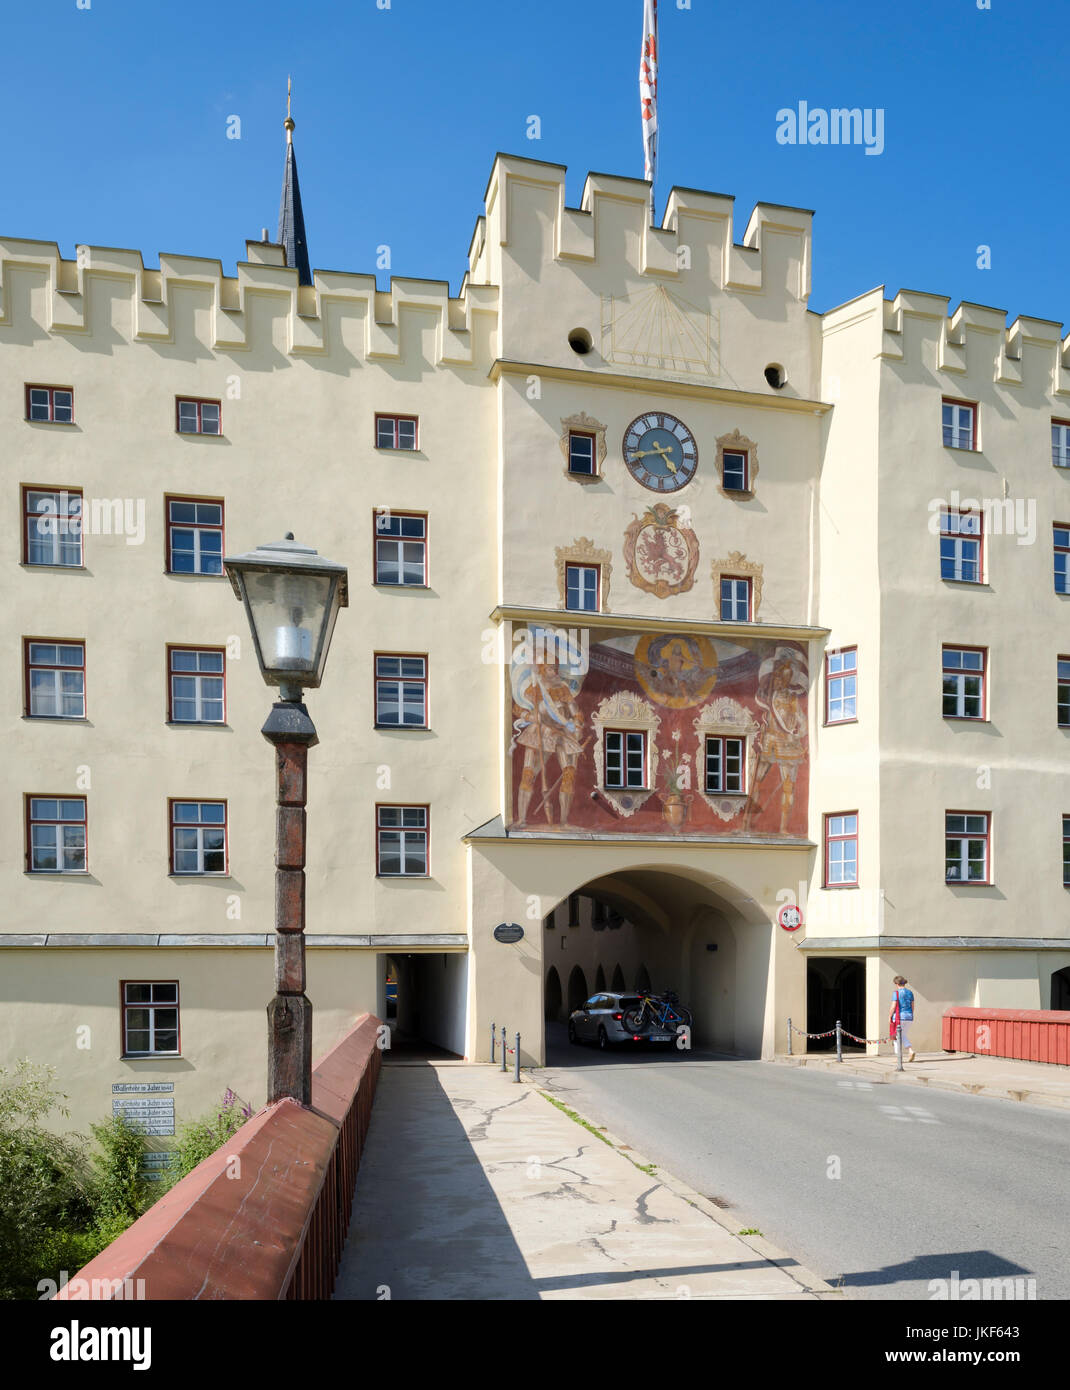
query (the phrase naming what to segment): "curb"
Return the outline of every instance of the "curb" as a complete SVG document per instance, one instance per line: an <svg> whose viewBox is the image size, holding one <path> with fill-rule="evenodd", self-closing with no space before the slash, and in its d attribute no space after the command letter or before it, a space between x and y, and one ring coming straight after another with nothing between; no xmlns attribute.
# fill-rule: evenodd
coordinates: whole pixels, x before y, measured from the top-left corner
<svg viewBox="0 0 1070 1390"><path fill-rule="evenodd" d="M831 1063L824 1060L779 1055L771 1060L780 1065L798 1068L809 1066L813 1069L866 1079L876 1085L891 1084L909 1084L941 1090L1029 1104L1051 1109L1070 1110L1070 1098L1046 1092L989 1085L982 1082L966 1082L903 1071L876 1072L850 1063Z"/></svg>
<svg viewBox="0 0 1070 1390"><path fill-rule="evenodd" d="M612 1148L637 1168L654 1168L657 1181L717 1224L769 1263L780 1269L798 1284L803 1292L823 1301L846 1301L849 1295L832 1286L761 1236L739 1235L740 1229L755 1225L734 1207L731 1222L714 1203L622 1141L607 1128L598 1126L569 1101L568 1108L593 1130ZM522 1068L521 1075L524 1082L550 1104L550 1094L543 1089L538 1080ZM563 1105L555 1096L554 1101Z"/></svg>

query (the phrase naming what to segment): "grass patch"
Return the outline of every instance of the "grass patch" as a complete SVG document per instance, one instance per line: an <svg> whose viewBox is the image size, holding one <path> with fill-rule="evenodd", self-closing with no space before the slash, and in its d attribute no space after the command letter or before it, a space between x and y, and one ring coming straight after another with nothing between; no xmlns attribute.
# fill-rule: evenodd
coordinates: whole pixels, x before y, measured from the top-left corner
<svg viewBox="0 0 1070 1390"><path fill-rule="evenodd" d="M576 1123L587 1130L609 1147L613 1147L610 1141L596 1128L581 1117L574 1111L545 1092L540 1091L539 1094L543 1096L549 1103L557 1108Z"/></svg>
<svg viewBox="0 0 1070 1390"><path fill-rule="evenodd" d="M743 1228L738 1233L739 1236L758 1236L764 1238L763 1233L757 1228Z"/></svg>

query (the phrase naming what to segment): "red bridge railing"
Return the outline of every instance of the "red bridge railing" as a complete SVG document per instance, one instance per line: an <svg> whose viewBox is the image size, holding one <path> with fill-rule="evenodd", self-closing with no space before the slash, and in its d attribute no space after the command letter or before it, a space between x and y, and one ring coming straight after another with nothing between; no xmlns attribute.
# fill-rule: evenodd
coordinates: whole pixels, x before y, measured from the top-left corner
<svg viewBox="0 0 1070 1390"><path fill-rule="evenodd" d="M945 1011L942 1021L942 1045L944 1050L1020 1060L1070 1065L1070 1011L1014 1010L951 1007Z"/></svg>
<svg viewBox="0 0 1070 1390"><path fill-rule="evenodd" d="M137 1298L152 1300L311 1300L331 1297L348 1229L355 1183L380 1069L379 1021L366 1013L314 1069L310 1109L288 1099L266 1107L246 1123L231 1140L195 1168L55 1295L58 1300Z"/></svg>

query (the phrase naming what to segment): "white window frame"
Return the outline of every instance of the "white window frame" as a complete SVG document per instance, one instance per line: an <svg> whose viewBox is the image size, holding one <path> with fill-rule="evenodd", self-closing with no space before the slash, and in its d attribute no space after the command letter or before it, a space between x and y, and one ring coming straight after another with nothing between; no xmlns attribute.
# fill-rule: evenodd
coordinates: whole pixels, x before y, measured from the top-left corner
<svg viewBox="0 0 1070 1390"><path fill-rule="evenodd" d="M1070 468L1070 422L1056 420L1052 422L1052 460L1053 466L1063 468Z"/></svg>
<svg viewBox="0 0 1070 1390"><path fill-rule="evenodd" d="M123 982L122 1035L123 1057L180 1056L180 1039L179 994L178 981L148 981L131 980ZM129 1048L128 1011L143 1010L148 1013L148 1050ZM161 1026L159 1031L173 1032L175 1036L175 1048L156 1048L156 1011L174 1011L174 1028ZM131 987L138 988L148 987L150 991L150 1001L130 1001L126 993ZM174 1001L154 999L154 992L157 988L174 990ZM136 1029L140 1033L146 1030Z"/></svg>
<svg viewBox="0 0 1070 1390"><path fill-rule="evenodd" d="M648 783L647 754L648 744L646 731L606 729L603 733L604 747L604 775L606 788L618 791L646 790Z"/></svg>
<svg viewBox="0 0 1070 1390"><path fill-rule="evenodd" d="M987 813L945 812L945 882L952 884L969 884L986 885L991 884L991 814ZM979 841L983 848L982 860L983 877L969 876L969 863L977 858L970 855L970 844ZM960 871L965 869L965 874L957 876L947 872L949 858L956 859ZM949 848L956 843L959 851L953 856L949 854ZM951 823L962 821L962 828ZM981 829L970 823L981 822Z"/></svg>
<svg viewBox="0 0 1070 1390"><path fill-rule="evenodd" d="M385 587L427 587L428 529L427 517L410 513L392 513L376 514L375 525L374 577L375 585ZM396 520L402 528L406 522L420 524L422 531L421 535L383 533L386 526L392 525ZM407 547L419 548L419 579L405 577L416 572L416 554L406 556ZM383 570L396 567L398 575L397 581L383 577Z"/></svg>
<svg viewBox="0 0 1070 1390"><path fill-rule="evenodd" d="M171 827L171 875L177 877L227 877L229 872L228 839L228 806L225 800L195 800L191 798L172 798L169 807L169 816ZM192 805L198 808L198 820L180 821L176 819L176 808L181 805ZM206 831L222 831L222 848L205 849L205 835ZM195 853L197 865L196 869L179 869L178 864L179 853L186 855ZM205 806L218 806L223 808L222 821L202 819ZM206 855L222 853L222 869L208 869L204 868ZM180 831L195 831L195 844L179 846L178 837Z"/></svg>
<svg viewBox="0 0 1070 1390"><path fill-rule="evenodd" d="M177 724L226 724L225 654L222 650L172 645L168 651L169 690L170 697L169 716L171 722ZM177 680L193 680L194 692L192 699L196 712L193 719L180 718L176 712L177 702L189 703L191 697L177 695L175 685ZM174 657L179 654L196 656L198 663L197 670L175 670ZM202 682L219 680L220 692L218 697L205 695ZM219 659L219 670L201 670L199 664L202 657ZM220 714L218 719L208 717L204 712L207 704L219 704Z"/></svg>
<svg viewBox="0 0 1070 1390"><path fill-rule="evenodd" d="M64 642L45 639L27 639L25 645L27 708L27 717L38 719L86 719L85 643L77 641ZM52 675L50 697L56 708L52 713L34 707L38 692L34 684L34 672ZM63 676L76 675L80 677L80 690L76 692L61 690ZM72 714L63 708L63 701L75 694L81 703L78 712ZM34 660L34 651L38 648L49 648L55 651L57 659L48 662L41 656ZM77 664L59 659L64 648L80 652L80 660Z"/></svg>
<svg viewBox="0 0 1070 1390"><path fill-rule="evenodd" d="M751 622L753 596L753 583L750 578L731 575L722 575L720 581L720 622ZM745 617L736 616L736 610L741 606L740 587L742 587L743 601L745 608ZM726 595L726 585L731 587ZM726 617L726 606L730 615Z"/></svg>
<svg viewBox="0 0 1070 1390"><path fill-rule="evenodd" d="M430 818L428 805L377 805L376 810L376 856L377 876L382 878L429 877ZM383 844L385 835L396 838L399 869L395 872L383 869ZM423 870L411 871L406 868L406 860L417 848L422 849ZM383 824L383 812L400 814L398 822ZM410 823L405 823L406 814L411 817Z"/></svg>
<svg viewBox="0 0 1070 1390"><path fill-rule="evenodd" d="M565 606L567 611L588 612L598 612L600 608L601 566L566 561L565 568ZM571 602L574 595L581 600L589 595L590 586L587 581L593 575L593 603L589 605L582 602L577 603Z"/></svg>
<svg viewBox="0 0 1070 1390"><path fill-rule="evenodd" d="M704 767L705 789L709 795L745 795L747 791L747 742L745 738L729 735L706 734Z"/></svg>
<svg viewBox="0 0 1070 1390"><path fill-rule="evenodd" d="M88 873L88 850L87 801L85 797L30 796L28 805L29 871L33 873L52 874ZM37 863L38 840L34 830L51 829L53 833L51 849L55 856L56 868L42 868ZM56 816L45 816L38 811L35 815L35 808L53 802L56 808ZM64 815L64 807L70 805L81 806L81 816ZM69 830L81 830L80 843L77 835L69 836L65 832ZM68 858L74 861L74 868L68 865Z"/></svg>
<svg viewBox="0 0 1070 1390"><path fill-rule="evenodd" d="M942 436L944 446L971 451L975 451L977 446L977 403L963 402L944 398L942 402ZM964 438L969 442L962 442Z"/></svg>
<svg viewBox="0 0 1070 1390"><path fill-rule="evenodd" d="M983 518L980 512L943 509L941 513L940 546L940 563L941 579L946 582L983 583ZM953 573L944 574L945 561L949 563ZM975 571L975 577L971 577L966 571L971 565Z"/></svg>
<svg viewBox="0 0 1070 1390"><path fill-rule="evenodd" d="M375 727L393 729L426 729L428 725L428 662L426 654L376 653L374 657L375 677ZM419 691L420 722L405 721L404 716L411 703L406 697L412 691ZM399 718L391 720L383 717L384 707L396 706ZM419 663L420 673L405 672L405 663ZM397 663L397 673L386 672L381 663ZM392 687L394 693L393 698L388 694Z"/></svg>
<svg viewBox="0 0 1070 1390"><path fill-rule="evenodd" d="M987 717L987 652L982 649L944 645L941 651L942 695L942 712L944 718L965 719L984 722ZM948 662L948 656L963 658L977 658L980 665L966 664L965 659L957 666ZM954 694L957 709L952 713L944 710L943 701ZM967 700L979 700L979 712L975 714L968 713L966 709ZM975 693L968 688L968 683L975 680L979 683L978 689ZM956 687L953 692L946 690L948 681L953 681Z"/></svg>

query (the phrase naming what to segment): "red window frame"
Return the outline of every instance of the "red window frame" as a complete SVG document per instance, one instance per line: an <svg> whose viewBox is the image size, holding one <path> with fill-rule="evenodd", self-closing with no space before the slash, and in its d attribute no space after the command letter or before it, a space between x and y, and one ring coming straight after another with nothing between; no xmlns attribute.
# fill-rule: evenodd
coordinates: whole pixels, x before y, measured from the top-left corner
<svg viewBox="0 0 1070 1390"><path fill-rule="evenodd" d="M827 727L858 722L857 708L859 695L859 672L858 645L848 646L826 650L824 666L824 725ZM853 675L855 682L855 698L856 711L854 715L842 718L831 718L829 713L830 705L830 682L844 679ZM855 653L855 666L853 671L829 672L829 657L844 656Z"/></svg>
<svg viewBox="0 0 1070 1390"><path fill-rule="evenodd" d="M416 731L430 729L429 704L429 658L427 653L411 652L381 651L377 650L373 652L373 703L372 707L374 728L389 730L409 730ZM424 722L419 725L399 723L389 723L381 724L378 719L379 702L378 695L378 685L380 680L395 681L412 684L422 684L424 688L423 702ZM424 664L424 677L380 677L377 670L379 658L396 659L422 660Z"/></svg>
<svg viewBox="0 0 1070 1390"><path fill-rule="evenodd" d="M167 715L167 723L183 726L198 727L204 723L214 727L221 727L227 723L227 673L226 648L201 644L169 643L166 645ZM173 676L219 675L223 678L223 716L221 721L205 721L175 720L174 713ZM222 671L218 673L175 671L172 666L172 658L175 651L218 654L222 656Z"/></svg>
<svg viewBox="0 0 1070 1390"><path fill-rule="evenodd" d="M823 820L823 839L824 843L823 862L824 870L822 888L830 890L859 887L859 843L860 831L859 814L856 809L825 814ZM855 849L854 859L855 873L854 879L831 882L829 871L830 865L829 848L832 843L845 843L853 840ZM855 820L854 834L829 835L829 821L853 816Z"/></svg>
<svg viewBox="0 0 1070 1390"><path fill-rule="evenodd" d="M945 844L945 883L955 886L991 886L993 882L992 869L992 853L991 826L992 816L991 812L974 810L950 809L945 811L945 830L944 834ZM950 838L961 840L982 839L985 844L985 877L981 879L947 879L946 874L946 841ZM985 823L985 830L979 833L959 832L949 833L947 829L947 818L953 815L968 817L983 816Z"/></svg>
<svg viewBox="0 0 1070 1390"><path fill-rule="evenodd" d="M721 479L721 485L725 492L742 493L751 492L750 450L746 448L731 447L723 449L721 457L722 472ZM739 488L730 486L726 480L726 472L725 457L730 454L734 456L743 456L743 484Z"/></svg>
<svg viewBox="0 0 1070 1390"><path fill-rule="evenodd" d="M1059 654L1057 658L1057 728L1070 728L1070 672L1064 680L1063 675L1059 668L1065 663L1070 667L1070 654ZM1066 702L1060 699L1061 687L1067 687L1068 697ZM1067 706L1067 718L1064 720L1060 718L1061 708L1064 702Z"/></svg>
<svg viewBox="0 0 1070 1390"><path fill-rule="evenodd" d="M176 433L187 435L200 435L204 434L210 437L220 437L222 433L222 408L220 399L182 396L175 396L175 429ZM193 404L196 408L197 429L192 431L181 429L180 407L184 404ZM211 405L216 407L218 411L218 429L213 431L205 431L203 427L202 406Z"/></svg>
<svg viewBox="0 0 1070 1390"><path fill-rule="evenodd" d="M24 716L28 718L47 720L57 720L61 719L84 720L88 718L88 699L86 665L86 639L65 639L50 637L34 636L23 638ZM72 671L78 670L82 671L83 687L83 712L82 716L64 715L39 715L31 713L31 685L30 680L31 670L42 670ZM54 666L47 663L31 662L30 657L31 645L38 643L59 646L76 646L81 648L82 656L81 666L59 665Z"/></svg>
<svg viewBox="0 0 1070 1390"><path fill-rule="evenodd" d="M986 551L984 525L984 514L982 509L975 510L964 508L941 507L939 539L965 540L976 541L978 546L977 579L971 580L962 578L946 577L941 573L941 581L947 583L961 583L981 585L986 582ZM945 527L944 518L968 516L977 518L978 528L975 536L953 531ZM940 559L941 571L943 566L943 558L941 554Z"/></svg>
<svg viewBox="0 0 1070 1390"><path fill-rule="evenodd" d="M381 508L373 510L372 519L373 534L372 553L372 582L374 586L388 589L429 588L429 513ZM424 548L424 578L422 585L390 584L378 580L377 547L376 541L381 540L405 540L414 541L421 540ZM422 520L424 524L424 533L422 538L384 536L379 532L377 523L380 516L386 516L393 518Z"/></svg>
<svg viewBox="0 0 1070 1390"><path fill-rule="evenodd" d="M1070 887L1070 815L1064 814L1062 818L1063 860L1063 887Z"/></svg>
<svg viewBox="0 0 1070 1390"><path fill-rule="evenodd" d="M375 853L376 877L391 880L407 878L431 878L431 820L429 803L376 802L375 807ZM381 874L380 835L382 831L406 830L423 831L425 837L425 869L423 874ZM385 809L394 810L416 809L425 811L425 822L423 827L385 826L380 825L380 812Z"/></svg>
<svg viewBox="0 0 1070 1390"><path fill-rule="evenodd" d="M134 1059L158 1057L172 1057L181 1056L182 1050L180 983L177 979L169 980L121 979L119 983L120 993L120 1057ZM128 1052L127 1047L127 1037L126 1014L127 1009L158 1007L174 1008L176 1012L176 1032L177 1052ZM126 1002L126 989L127 985L168 986L175 986L175 1003L151 1003Z"/></svg>
<svg viewBox="0 0 1070 1390"><path fill-rule="evenodd" d="M725 573L719 576L718 594L719 604L719 621L736 623L753 621L754 587L752 577ZM724 607L725 601L721 586L724 581L746 584L747 598L747 615L744 619L724 617Z"/></svg>
<svg viewBox="0 0 1070 1390"><path fill-rule="evenodd" d="M218 879L231 877L231 864L229 848L229 804L226 798L197 795L168 797L169 855L169 876L184 879ZM220 871L190 873L184 872L176 872L174 865L175 855L175 839L174 832L176 827L205 826L213 827L218 826L219 822L176 822L174 818L174 806L180 803L213 804L222 804L224 812L222 826L224 834L223 852L224 856L224 869Z"/></svg>
<svg viewBox="0 0 1070 1390"><path fill-rule="evenodd" d="M52 875L89 874L88 819L88 797L84 794L62 794L43 792L24 793L25 851L25 872L36 875ZM32 826L36 824L80 824L84 826L84 854L85 866L82 870L48 869L34 869L32 863ZM50 820L32 817L32 803L35 800L82 801L84 818L80 821L72 820Z"/></svg>
<svg viewBox="0 0 1070 1390"><path fill-rule="evenodd" d="M576 476L593 478L598 476L597 443L597 438L594 433L580 430L570 430L568 438L568 472ZM591 466L590 470L578 469L573 467L572 456L572 443L573 439L583 439L590 441L591 451L590 458Z"/></svg>
<svg viewBox="0 0 1070 1390"><path fill-rule="evenodd" d="M72 569L85 567L85 502L83 490L79 487L45 484L21 484L22 510L22 564L36 568ZM79 565L62 565L55 562L40 564L29 560L29 522L33 519L39 519L44 513L29 510L28 497L29 492L65 494L69 497L76 496L81 500L81 511L79 515L78 539L79 543Z"/></svg>
<svg viewBox="0 0 1070 1390"><path fill-rule="evenodd" d="M1063 419L1055 417L1051 419L1051 428L1060 427L1067 431L1066 458L1066 462L1062 463L1056 462L1054 442L1052 446L1052 460L1053 466L1063 468L1070 467L1070 419Z"/></svg>
<svg viewBox="0 0 1070 1390"><path fill-rule="evenodd" d="M581 562L565 561L565 611L572 612L601 612L601 591L602 585L601 574L602 564L592 564ZM568 573L569 569L588 570L595 571L596 580L595 593L595 605L594 609L570 608L568 602Z"/></svg>
<svg viewBox="0 0 1070 1390"><path fill-rule="evenodd" d="M70 425L75 424L74 397L74 390L72 386L49 385L41 383L25 383L25 420L34 423L52 423ZM48 419L33 418L31 414L31 391L48 391ZM70 404L71 419L67 421L55 419L55 392L68 392L71 398Z"/></svg>
<svg viewBox="0 0 1070 1390"><path fill-rule="evenodd" d="M395 415L387 413L376 413L374 419L374 447L378 449L407 452L415 452L419 450L419 416ZM411 447L403 446L400 442L400 425L402 421L413 424L414 441ZM380 433L379 426L381 421L391 421L393 428L393 443L389 445L380 443Z"/></svg>
<svg viewBox="0 0 1070 1390"><path fill-rule="evenodd" d="M196 572L189 573L172 569L171 565L172 557L171 532L173 526L183 529L191 527L206 530L219 530L221 537L221 557L226 554L226 513L225 498L167 493L164 498L165 574L177 574L185 578L208 579L226 579L225 570L218 575ZM171 522L170 506L172 502L219 506L221 519L219 525L195 522Z"/></svg>
<svg viewBox="0 0 1070 1390"><path fill-rule="evenodd" d="M607 728L602 731L603 747L603 775L605 789L625 792L649 790L650 773L649 758L649 738L647 729L617 729ZM642 738L642 765L643 781L637 784L627 782L628 762L627 737L637 735ZM619 736L623 739L621 750L621 769L624 780L618 784L608 782L609 762L608 738L612 735Z"/></svg>
<svg viewBox="0 0 1070 1390"><path fill-rule="evenodd" d="M941 399L941 438L943 442L943 421L942 414L944 405L967 407L972 411L969 451L978 451L979 402L967 399L944 396ZM963 449L963 445L945 444L943 447Z"/></svg>
<svg viewBox="0 0 1070 1390"><path fill-rule="evenodd" d="M941 694L942 718L971 722L988 722L988 648L952 643L943 643L941 647ZM981 680L981 711L980 715L952 714L943 713L943 680L946 675L972 675L980 674ZM981 655L982 663L980 673L953 667L948 669L945 660L948 651L957 652L973 652Z"/></svg>

